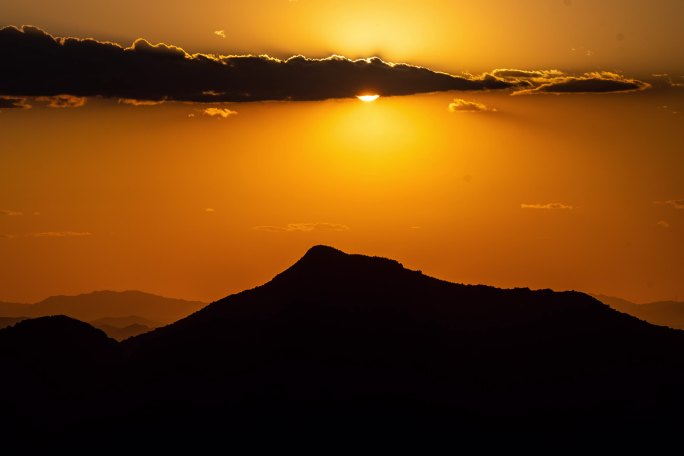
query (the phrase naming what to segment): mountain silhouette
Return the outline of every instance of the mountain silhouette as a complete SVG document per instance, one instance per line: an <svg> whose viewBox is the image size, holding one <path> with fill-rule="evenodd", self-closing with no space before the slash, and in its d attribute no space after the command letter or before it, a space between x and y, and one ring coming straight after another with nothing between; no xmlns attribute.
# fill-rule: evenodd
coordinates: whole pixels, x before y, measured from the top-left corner
<svg viewBox="0 0 684 456"><path fill-rule="evenodd" d="M108 358L107 353L113 353L119 350L117 343L107 337L105 333L86 323L64 316L53 316L23 320L0 331L0 349L4 360L13 360L18 364L29 370L46 374L53 367L59 366L79 368L84 365L90 366L95 364L106 363ZM36 376L38 380L45 381L40 376Z"/></svg>
<svg viewBox="0 0 684 456"><path fill-rule="evenodd" d="M6 421L18 432L58 436L75 435L125 444L127 436L159 442L171 435L192 442L256 441L305 433L309 438L325 436L328 446L364 431L374 435L433 434L500 432L535 435L570 432L575 440L584 433L663 430L681 423L684 332L652 325L614 310L586 294L457 284L431 278L389 259L347 254L327 246L312 247L299 261L264 285L226 297L181 320L116 344L102 334L69 320L49 320L52 329L30 331L40 345L72 330L93 341L62 347L84 362L69 368L97 388L65 386L59 391L34 386L28 390L14 382L16 397L40 395L44 403L55 404L57 394L81 398L73 415L57 418L31 402L15 399L6 404ZM0 331L0 355L17 346L15 334L31 320ZM35 351L16 352L14 358L41 367L45 356ZM99 352L104 364L95 366L92 353Z"/></svg>
<svg viewBox="0 0 684 456"><path fill-rule="evenodd" d="M614 309L634 316L640 319L656 325L666 326L678 329L684 329L684 302L672 301L659 301L642 304L637 304L620 298L602 295L592 295L597 299Z"/></svg>
<svg viewBox="0 0 684 456"><path fill-rule="evenodd" d="M40 428L46 429L82 417L85 409L91 410L92 398L105 396L103 388L111 389L110 379L114 378L121 359L117 342L109 338L100 330L80 321L64 316L52 316L20 321L12 326L0 330L0 356L2 371L1 390L4 396L0 400L0 426L11 436L13 428L16 435Z"/></svg>
<svg viewBox="0 0 684 456"><path fill-rule="evenodd" d="M0 317L0 329L10 326L11 326L21 321L28 319L28 317Z"/></svg>
<svg viewBox="0 0 684 456"><path fill-rule="evenodd" d="M120 341L149 331L154 328L161 326L161 323L140 317L134 316L126 317L110 317L102 318L89 322L90 325L105 332L107 336ZM29 317L0 317L0 329L14 325L21 321L29 319Z"/></svg>
<svg viewBox="0 0 684 456"><path fill-rule="evenodd" d="M104 331L110 337L119 341L147 332L156 327L162 326L162 323L136 316L129 316L125 317L106 317L88 322L93 326Z"/></svg>

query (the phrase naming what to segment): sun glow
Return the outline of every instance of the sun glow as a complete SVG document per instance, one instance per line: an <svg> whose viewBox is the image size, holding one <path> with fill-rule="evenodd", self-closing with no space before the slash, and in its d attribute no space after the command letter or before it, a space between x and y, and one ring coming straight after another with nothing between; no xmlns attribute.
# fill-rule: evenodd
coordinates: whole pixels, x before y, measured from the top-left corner
<svg viewBox="0 0 684 456"><path fill-rule="evenodd" d="M375 94L376 95L358 95L357 98L362 101L365 102L372 102L379 98L379 95Z"/></svg>

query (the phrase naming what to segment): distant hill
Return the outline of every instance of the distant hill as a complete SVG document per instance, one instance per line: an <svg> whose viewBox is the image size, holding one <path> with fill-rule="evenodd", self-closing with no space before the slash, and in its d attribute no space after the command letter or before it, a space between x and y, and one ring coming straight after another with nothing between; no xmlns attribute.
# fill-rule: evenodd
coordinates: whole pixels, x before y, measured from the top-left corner
<svg viewBox="0 0 684 456"><path fill-rule="evenodd" d="M148 319L137 316L127 316L125 317L105 317L90 321L90 324L97 327L101 325L112 326L118 328L134 325L140 325L155 328L163 325L161 322Z"/></svg>
<svg viewBox="0 0 684 456"><path fill-rule="evenodd" d="M135 316L128 316L126 317L110 317L102 318L88 322L93 326L104 331L110 337L119 341L142 334L162 325L161 323L144 318Z"/></svg>
<svg viewBox="0 0 684 456"><path fill-rule="evenodd" d="M643 304L638 304L619 298L602 295L593 295L595 298L616 310L629 314L653 324L679 329L684 329L684 302L670 301L660 301Z"/></svg>
<svg viewBox="0 0 684 456"><path fill-rule="evenodd" d="M485 431L516 438L565 435L563 442L588 436L643 435L651 430L679 434L684 398L684 332L656 326L616 311L584 293L544 290L502 289L445 282L407 269L394 260L344 253L327 246L315 246L293 265L265 285L226 297L173 324L116 343L78 321L44 320L49 327L31 332L35 347L43 347L53 340L68 341L73 330L75 344L49 347L49 356L22 348L28 332L18 338L17 328L33 324L30 320L0 331L0 365L9 367L0 378L0 390L14 392L0 402L0 419L13 435L24 435L22 442L71 437L77 441L113 442L124 449L144 438L152 445L215 444L232 448L240 440L251 446L265 440L281 446L283 436L299 435L308 440L322 436L327 448L359 438L361 431L396 442L402 437L440 434L453 443ZM32 369L26 383L24 370L14 375L15 363L3 363L8 353ZM46 373L40 384L29 378L38 369ZM81 359L58 369L60 357ZM60 416L60 406L77 411ZM69 382L56 381L65 374Z"/></svg>
<svg viewBox="0 0 684 456"><path fill-rule="evenodd" d="M120 341L148 332L154 328L154 326L150 326L139 324L133 324L122 326L115 326L108 324L90 322L93 326L105 332L107 336Z"/></svg>
<svg viewBox="0 0 684 456"><path fill-rule="evenodd" d="M0 329L10 326L11 326L21 321L28 319L28 317L0 317Z"/></svg>
<svg viewBox="0 0 684 456"><path fill-rule="evenodd" d="M27 310L30 308L30 304L18 303L0 302L0 315L10 317L18 317L26 314Z"/></svg>
<svg viewBox="0 0 684 456"><path fill-rule="evenodd" d="M138 291L96 291L90 293L72 296L53 296L34 304L0 304L0 316L13 317L21 316L36 317L55 315L66 315L82 321L92 321L104 318L126 318L132 316L155 322L154 326L170 323L193 313L207 304L202 302L168 298ZM113 326L120 326L117 324L108 323Z"/></svg>

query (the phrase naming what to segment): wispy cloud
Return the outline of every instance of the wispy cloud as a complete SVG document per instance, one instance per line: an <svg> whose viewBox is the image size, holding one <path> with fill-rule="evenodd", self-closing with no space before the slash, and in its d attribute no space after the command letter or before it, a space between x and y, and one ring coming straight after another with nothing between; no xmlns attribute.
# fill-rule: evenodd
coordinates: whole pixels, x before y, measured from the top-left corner
<svg viewBox="0 0 684 456"><path fill-rule="evenodd" d="M125 104L135 106L154 106L159 105L165 103L165 100L141 100L126 98L121 98L117 101L121 104Z"/></svg>
<svg viewBox="0 0 684 456"><path fill-rule="evenodd" d="M537 94L559 94L582 93L597 93L630 92L644 90L652 86L648 83L626 77L618 73L603 71L598 72L589 72L578 76L563 74L547 74L542 77L518 78L519 82L528 84L529 87L515 91L512 95ZM558 70L550 70L555 72Z"/></svg>
<svg viewBox="0 0 684 456"><path fill-rule="evenodd" d="M0 215L7 216L20 216L24 214L21 212L11 210L1 209L0 210Z"/></svg>
<svg viewBox="0 0 684 456"><path fill-rule="evenodd" d="M516 89L512 95L537 94L602 93L630 92L648 89L651 85L645 82L630 78L615 72L603 71L588 72L580 74L570 74L557 69L540 70L496 69L487 74L512 84Z"/></svg>
<svg viewBox="0 0 684 456"><path fill-rule="evenodd" d="M676 81L667 73L662 73L658 74L652 74L653 77L658 78L663 80L671 87L679 88L684 87L684 82L680 82Z"/></svg>
<svg viewBox="0 0 684 456"><path fill-rule="evenodd" d="M322 222L314 222L310 223L291 223L284 226L271 226L267 225L263 226L256 226L251 229L260 231L275 232L310 232L314 231L335 232L347 231L351 229L346 225L334 223Z"/></svg>
<svg viewBox="0 0 684 456"><path fill-rule="evenodd" d="M497 110L495 108L491 108L481 103L457 98L452 101L448 106L449 112L494 112Z"/></svg>
<svg viewBox="0 0 684 456"><path fill-rule="evenodd" d="M227 108L215 108L206 108L201 112L206 115L225 119L232 115L236 115L239 113L236 111L234 111Z"/></svg>
<svg viewBox="0 0 684 456"><path fill-rule="evenodd" d="M496 69L491 71L490 74L496 77L513 80L519 82L525 80L530 80L543 81L559 77L565 76L565 73L557 69L541 70L532 70L510 69L503 68L505 69Z"/></svg>
<svg viewBox="0 0 684 456"><path fill-rule="evenodd" d="M684 209L684 199L680 199L678 200L653 201L654 204L663 205L668 205L676 209Z"/></svg>
<svg viewBox="0 0 684 456"><path fill-rule="evenodd" d="M89 232L60 231L51 231L47 232L41 232L28 234L27 236L32 237L60 238L69 237L77 237L90 236L93 234Z"/></svg>
<svg viewBox="0 0 684 456"><path fill-rule="evenodd" d="M79 97L66 94L50 96L41 96L36 98L36 101L46 102L48 107L53 108L78 108L84 106L87 100L85 97Z"/></svg>
<svg viewBox="0 0 684 456"><path fill-rule="evenodd" d="M668 228L670 227L670 223L664 220L659 220L657 223L657 225L663 228Z"/></svg>
<svg viewBox="0 0 684 456"><path fill-rule="evenodd" d="M202 92L202 96L203 95L211 97L219 97L226 94L224 93L226 92L222 92L214 90L206 90Z"/></svg>
<svg viewBox="0 0 684 456"><path fill-rule="evenodd" d="M31 105L27 103L27 99L20 97L0 97L0 109L30 109Z"/></svg>
<svg viewBox="0 0 684 456"><path fill-rule="evenodd" d="M564 203L556 202L552 202L550 203L536 203L532 204L522 203L521 206L522 209L532 209L553 210L570 210L574 208L573 206Z"/></svg>
<svg viewBox="0 0 684 456"><path fill-rule="evenodd" d="M226 37L226 35L225 30L217 30L213 32L213 34L221 38L225 39Z"/></svg>

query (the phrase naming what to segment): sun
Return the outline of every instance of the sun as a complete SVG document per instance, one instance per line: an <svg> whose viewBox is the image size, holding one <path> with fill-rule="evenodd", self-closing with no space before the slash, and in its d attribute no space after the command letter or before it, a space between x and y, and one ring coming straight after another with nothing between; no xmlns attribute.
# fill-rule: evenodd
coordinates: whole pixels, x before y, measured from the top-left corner
<svg viewBox="0 0 684 456"><path fill-rule="evenodd" d="M367 103L372 102L379 98L379 95L375 94L373 95L358 95L357 98L362 101Z"/></svg>

